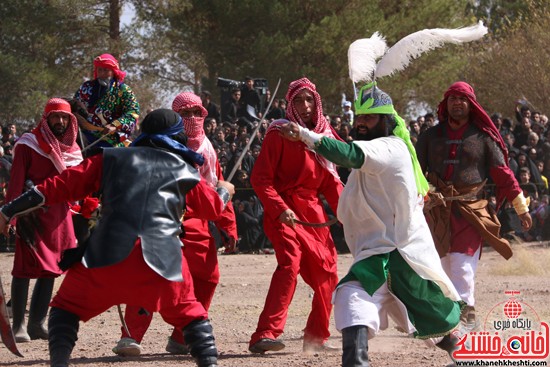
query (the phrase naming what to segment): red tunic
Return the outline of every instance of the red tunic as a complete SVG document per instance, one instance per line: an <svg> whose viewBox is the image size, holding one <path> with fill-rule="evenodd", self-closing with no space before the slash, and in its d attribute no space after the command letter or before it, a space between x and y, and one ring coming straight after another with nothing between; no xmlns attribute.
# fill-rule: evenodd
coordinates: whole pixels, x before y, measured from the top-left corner
<svg viewBox="0 0 550 367"><path fill-rule="evenodd" d="M63 273L58 264L63 251L76 246L72 220L67 201L48 206L47 210L39 209L39 218L42 230L35 235L35 249L26 244L18 236L16 240L16 248L12 273L13 277L31 278L56 277ZM57 175L57 171L50 159L37 153L35 150L24 144L18 144L15 149L15 158L13 162L6 200L8 202L23 194L25 181L30 180L36 185L41 183L47 178Z"/></svg>
<svg viewBox="0 0 550 367"><path fill-rule="evenodd" d="M52 301L52 306L62 308L79 316L81 320L85 321L97 315L116 304L139 304L151 312L160 311L166 321L179 328L198 318L206 318L207 314L202 305L194 298L192 283L188 281L180 282L171 282L154 272L144 261L138 240L133 251L124 261L110 266L89 269L78 263L69 270L59 291ZM68 170L39 186L38 190L46 197L46 205L65 200L78 200L100 188L103 164L102 156L98 155L86 160L80 165ZM201 215L208 220L213 220L219 217L223 208L223 204L217 193L202 180L196 187L187 194L187 199L196 203L201 207ZM186 261L184 256L182 262L182 269L185 279L190 279Z"/></svg>
<svg viewBox="0 0 550 367"><path fill-rule="evenodd" d="M209 187L205 189L202 185L206 185L205 181L201 179L201 186L191 190L186 199L186 213L184 219L185 236L182 242L184 246L183 251L185 262L193 282L193 292L196 299L208 313L220 276L217 255L217 250L215 242L209 230L208 221L215 221L218 226L223 229L233 238L237 238L235 215L230 201L221 216L216 217L217 213L210 210L205 206L209 204L202 202L198 191L213 192ZM121 326L121 338L130 336L140 344L152 320L153 314L139 312L143 306L127 304L124 316L130 335L127 334L125 328ZM171 338L178 343L184 343L183 334L180 328L174 328ZM223 181L221 170L218 162L216 174ZM187 274L183 273L184 279Z"/></svg>
<svg viewBox="0 0 550 367"><path fill-rule="evenodd" d="M192 275L195 288L195 295L198 301L208 310L212 301L216 287L219 282L220 275L217 257L217 250L215 241L209 230L208 224L208 220L215 220L217 226L223 229L233 238L237 239L237 231L234 210L230 201L220 217L212 219L204 219L204 209L203 205L188 197L186 204L187 210L184 220L185 235L183 240L184 248L184 255L188 262L190 271ZM219 179L223 180L222 172L218 162L215 173Z"/></svg>
<svg viewBox="0 0 550 367"><path fill-rule="evenodd" d="M265 209L264 222L264 230L274 247L278 264L272 279L263 312L260 317L257 329L251 339L251 345L263 338L277 338L283 331L286 320L288 308L293 296L299 274L314 291L312 309L304 333L304 338L319 343L325 341L330 335L328 328L331 309L331 295L337 283L336 250L328 227L316 228L297 225L294 229L281 223L278 218L282 212L289 208L294 211L298 219L312 223L326 222L327 218L319 194L324 195L332 210L336 213L338 200L342 187L341 182L319 163L319 158L301 142L292 142L282 139L275 130L267 134L251 175L251 183Z"/></svg>

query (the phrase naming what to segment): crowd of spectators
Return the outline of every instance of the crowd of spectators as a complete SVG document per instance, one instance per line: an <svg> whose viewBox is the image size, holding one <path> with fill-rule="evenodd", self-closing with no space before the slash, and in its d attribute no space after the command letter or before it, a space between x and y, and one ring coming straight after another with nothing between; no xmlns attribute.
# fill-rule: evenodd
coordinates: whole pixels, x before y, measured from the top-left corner
<svg viewBox="0 0 550 367"><path fill-rule="evenodd" d="M209 114L204 123L205 134L216 149L224 177L228 179L231 172L235 171L230 180L235 185L236 193L233 198L239 234L238 253L273 253L270 244L263 232L263 208L252 188L249 179L268 127L273 120L284 118L286 103L285 99L274 99L271 107L262 118L257 93L248 85L244 89L232 90L229 113L222 115L220 106L211 100L211 95L207 90L201 93L202 102ZM523 102L517 104L512 117L505 117L500 113L493 113L491 117L501 134L509 150L509 165L514 172L526 197L529 197L533 226L529 232L522 232L516 216L510 203L496 203L490 181L486 186L485 194L487 199L493 202L501 221L503 234L516 235L527 241L540 240L550 240L550 215L548 177L550 177L550 126L547 116L531 108ZM6 124L3 128L0 149L0 182L3 194L8 183L12 148L18 137L15 124ZM343 100L341 113L326 115L333 128L344 141L353 141L356 134L353 124L353 113L351 102ZM425 130L438 124L436 116L430 112L409 121L408 125L413 144ZM334 228L333 233L339 251L347 250L340 229ZM345 183L349 174L349 169L339 168L340 179ZM6 249L6 237L0 237L0 250ZM244 150L251 139L249 150ZM248 95L241 101L243 93ZM254 103L252 110L248 103ZM245 155L239 162L239 157Z"/></svg>
<svg viewBox="0 0 550 367"><path fill-rule="evenodd" d="M16 140L18 139L17 129L15 124L9 123L1 126L0 160L0 204L4 202L8 183L9 181L12 162L12 150ZM5 251L13 251L15 246L15 235L12 230L8 238L0 233L0 252Z"/></svg>
<svg viewBox="0 0 550 367"><path fill-rule="evenodd" d="M493 113L491 117L507 145L509 152L509 164L524 191L525 197L529 197L531 213L534 223L530 232L522 232L518 219L510 203L497 203L493 193L493 184L488 182L485 189L486 200L494 201L494 206L502 223L502 232L508 236L516 235L527 241L540 240L550 240L550 215L548 180L550 176L550 127L547 116L530 108L524 104L518 103L512 118L503 117L502 113ZM249 212L248 205L239 205L240 202L257 201L249 181L250 174L269 124L275 119L284 118L285 100L274 100L272 107L259 122L245 123L237 116L232 122L216 120L212 118L205 120L205 131L217 150L226 177L231 172L248 141L252 139L252 148L247 151L232 180L236 187L235 204L238 213ZM356 134L353 124L353 113L350 101L343 101L341 113L325 115L343 141L353 141ZM437 116L429 112L410 121L408 125L413 145L425 130L438 124ZM340 179L345 183L349 174L349 169L339 168ZM251 221L240 218L241 228L245 228ZM252 132L258 123L262 124L256 135L252 137ZM247 245L241 248L254 248L247 239ZM251 218L250 212L246 217Z"/></svg>

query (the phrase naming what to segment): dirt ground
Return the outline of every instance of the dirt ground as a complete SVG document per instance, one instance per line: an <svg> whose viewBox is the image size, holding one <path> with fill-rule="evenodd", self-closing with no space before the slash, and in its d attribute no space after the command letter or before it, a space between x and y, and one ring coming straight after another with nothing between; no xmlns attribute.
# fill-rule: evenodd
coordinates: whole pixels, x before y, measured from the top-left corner
<svg viewBox="0 0 550 367"><path fill-rule="evenodd" d="M307 355L302 352L302 332L310 307L312 294L310 288L300 280L290 311L285 331L282 337L287 346L283 351L264 355L253 355L248 352L248 341L256 325L276 262L274 255L220 255L221 279L210 313L220 356L218 365L229 367L276 366L321 366L332 367L341 365L340 353L326 353ZM517 298L534 308L543 321L550 322L550 248L548 243L515 243L515 256L507 262L489 248L485 250L479 265L476 288L478 317L483 317L493 306L508 299L504 292L511 289L520 290L521 294ZM190 356L172 356L164 350L171 328L156 316L142 343L144 351L140 357L124 358L114 355L111 350L118 340L120 333L120 323L117 311L115 307L80 327L79 339L73 352L71 366L119 366L195 366ZM441 350L428 348L422 341L411 339L391 326L369 342L369 354L372 367L401 366L446 366L449 362L448 356ZM18 345L25 358L14 357L4 346L0 345L0 366L48 366L47 341L33 341ZM9 293L11 278L10 273L14 254L2 253L0 257L0 273L4 290ZM350 254L344 254L339 256L339 272L341 276L345 274L351 262ZM335 345L341 345L341 337L331 324L332 334L330 342Z"/></svg>

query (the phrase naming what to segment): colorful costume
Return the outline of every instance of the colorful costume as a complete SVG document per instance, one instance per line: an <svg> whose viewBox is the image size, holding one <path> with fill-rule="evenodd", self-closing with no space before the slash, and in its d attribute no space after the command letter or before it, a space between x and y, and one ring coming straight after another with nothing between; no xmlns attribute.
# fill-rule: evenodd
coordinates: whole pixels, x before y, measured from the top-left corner
<svg viewBox="0 0 550 367"><path fill-rule="evenodd" d="M18 219L17 230L16 249L14 259L12 290L13 328L17 341L22 342L38 338L47 338L47 332L44 324L54 284L54 278L64 273L58 266L63 251L76 246L72 220L69 210L69 205L66 201L50 206L47 211L41 210ZM71 112L70 105L62 99L55 98L48 100L41 121L31 133L23 134L15 145L14 156L6 202L13 200L34 184L40 184L46 179L63 171L66 167L79 164L82 160L82 154L76 142L78 128L76 119ZM48 124L48 117L54 113L65 113L71 118L64 133L60 137L55 136ZM30 278L37 278L30 306L28 333L25 326L24 317ZM36 231L34 227L42 229Z"/></svg>
<svg viewBox="0 0 550 367"><path fill-rule="evenodd" d="M500 205L505 198L515 203L516 208L520 208L520 201L527 210L522 192L512 172L508 166L507 151L501 136L490 118L476 100L473 88L465 82L455 82L447 91L443 100L439 105L438 112L440 124L421 134L416 145L419 161L423 171L428 173L428 180L447 200L446 206L441 202L430 209L426 215L443 265L461 297L468 305L463 316L464 321L475 322L474 305L474 277L481 251L481 243L485 240L507 259L513 255L509 243L499 236L500 224L495 214L479 193L486 179L490 177L496 185L497 201ZM470 107L469 122L457 130L449 127L449 114L447 102L451 95L465 97ZM451 198L463 195L472 197L456 201Z"/></svg>
<svg viewBox="0 0 550 367"><path fill-rule="evenodd" d="M304 343L323 345L329 336L329 321L332 308L330 297L337 283L337 256L335 247L328 227L316 228L297 225L293 228L282 224L278 217L288 208L295 212L297 219L313 223L327 222L327 218L319 194L323 195L332 209L336 211L338 199L342 186L336 174L335 167L302 144L291 143L279 136L276 127L282 120L274 121L267 133L251 175L251 183L264 207L264 228L266 235L273 244L278 265L273 275L263 311L260 316L257 328L250 341L250 352L261 353L266 350L281 350L282 343L275 349L258 348L258 343L269 342L283 334L289 306L293 297L299 274L314 291L311 311L304 332ZM332 136L336 135L322 114L322 103L313 83L304 78L290 83L286 98L289 102L287 118L291 120L301 122L302 120L293 105L293 100L297 93L306 89L315 95L316 108L313 112L316 132Z"/></svg>
<svg viewBox="0 0 550 367"><path fill-rule="evenodd" d="M94 126L100 128L96 130L88 130L84 126L82 131L90 144L104 135L101 128L108 124L113 124L116 128L116 133L105 138L103 142L97 144L100 146L124 146L123 142L128 139L135 129L140 110L139 104L132 90L128 85L124 83L125 72L120 70L118 62L111 54L104 54L94 58L94 79L84 82L75 94L75 99L81 101L85 104L90 115L89 122ZM103 85L97 77L97 67L107 68L113 70L114 74L114 78L108 81L108 85Z"/></svg>
<svg viewBox="0 0 550 367"><path fill-rule="evenodd" d="M343 333L343 366L368 366L367 339L373 338L380 330L388 328L388 315L392 318L403 331L422 339L428 339L434 344L443 342L448 344L449 334L458 326L460 313L459 296L442 268L423 214L423 190L426 181L417 183L417 172L421 172L404 122L397 114L388 95L377 88L375 83L362 88L356 104L356 126L363 124L364 115L373 115L376 119L368 129L379 135L369 135L369 141L340 142L300 128L300 137L310 148L339 166L353 168L339 201L337 216L344 226L346 242L353 256L353 263L348 274L341 280L334 294L334 315L337 329Z"/></svg>
<svg viewBox="0 0 550 367"><path fill-rule="evenodd" d="M183 330L186 342L198 366L217 367L217 351L206 311L194 298L193 289L182 252L179 238L186 193L196 200L208 220L219 216L226 203L213 189L202 183L196 192L188 192L199 183L200 177L193 165L204 161L202 157L188 150L171 136L177 136L183 129L180 116L169 110L156 110L147 115L142 126L144 133L135 141L136 147L129 149L107 149L104 153L87 159L79 166L43 183L20 199L3 207L2 212L9 216L16 214L23 203L39 199L38 203L48 205L68 199L75 200L102 189L102 214L87 243L81 262L70 268L52 304L49 325L49 346L52 366L67 366L70 354L77 338L78 320L86 321L117 304L140 304L152 311L159 311L167 322ZM151 146L166 148L157 150Z"/></svg>

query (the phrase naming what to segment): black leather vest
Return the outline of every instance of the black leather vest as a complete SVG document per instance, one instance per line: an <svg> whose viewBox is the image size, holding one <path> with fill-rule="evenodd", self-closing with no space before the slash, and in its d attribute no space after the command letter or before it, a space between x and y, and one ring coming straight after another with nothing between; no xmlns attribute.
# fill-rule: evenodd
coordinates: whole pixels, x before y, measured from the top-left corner
<svg viewBox="0 0 550 367"><path fill-rule="evenodd" d="M133 249L136 239L140 237L144 260L153 270L168 280L182 281L182 244L179 238L181 220L184 210L186 193L200 181L200 176L197 170L183 161L178 155L165 151L147 147L113 148L105 149L103 155L103 175L101 189L102 197L100 218L90 237L83 259L84 265L90 268L101 267L115 264L125 259Z"/></svg>

